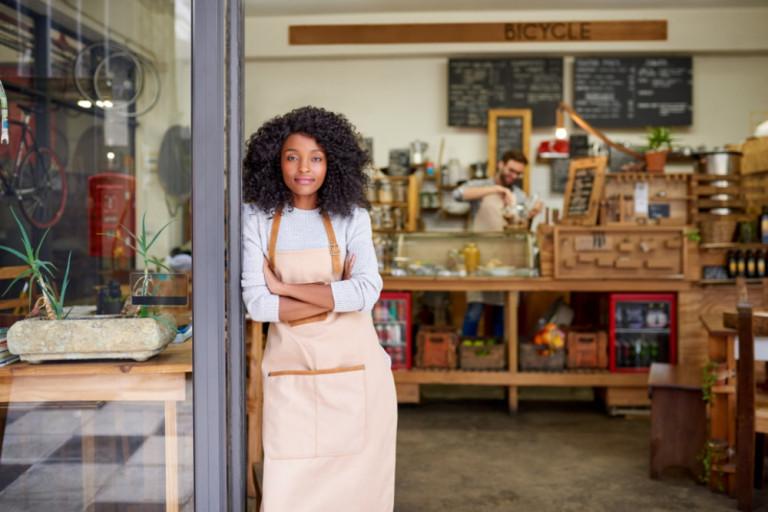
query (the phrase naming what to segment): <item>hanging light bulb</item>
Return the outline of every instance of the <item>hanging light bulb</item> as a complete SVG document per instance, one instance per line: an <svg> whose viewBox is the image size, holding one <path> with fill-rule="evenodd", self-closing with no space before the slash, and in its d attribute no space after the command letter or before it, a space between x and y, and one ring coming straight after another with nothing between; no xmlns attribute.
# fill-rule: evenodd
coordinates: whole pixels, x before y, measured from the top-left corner
<svg viewBox="0 0 768 512"><path fill-rule="evenodd" d="M555 138L561 140L567 138L567 131L565 127L565 122L563 112L559 107L556 111L556 125Z"/></svg>

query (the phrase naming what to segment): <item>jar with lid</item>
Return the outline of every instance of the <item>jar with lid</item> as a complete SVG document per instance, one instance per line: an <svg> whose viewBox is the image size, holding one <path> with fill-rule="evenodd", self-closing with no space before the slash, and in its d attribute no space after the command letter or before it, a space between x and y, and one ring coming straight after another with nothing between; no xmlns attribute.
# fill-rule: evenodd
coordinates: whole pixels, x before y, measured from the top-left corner
<svg viewBox="0 0 768 512"><path fill-rule="evenodd" d="M463 252L465 261L466 271L470 273L477 271L479 265L480 257L480 251L476 244L477 243L469 243L464 247Z"/></svg>
<svg viewBox="0 0 768 512"><path fill-rule="evenodd" d="M378 195L378 199L380 203L389 204L393 202L394 198L392 184L389 180L381 180L379 184Z"/></svg>
<svg viewBox="0 0 768 512"><path fill-rule="evenodd" d="M395 183L394 190L394 202L399 203L407 203L408 199L408 181L399 181Z"/></svg>
<svg viewBox="0 0 768 512"><path fill-rule="evenodd" d="M382 208L379 206L373 206L370 211L372 229L382 229Z"/></svg>
<svg viewBox="0 0 768 512"><path fill-rule="evenodd" d="M382 210L381 227L384 229L390 229L394 228L394 220L392 210L394 209L390 207L383 207Z"/></svg>
<svg viewBox="0 0 768 512"><path fill-rule="evenodd" d="M370 180L367 187L366 192L366 199L370 202L377 202L377 187L378 183L374 180Z"/></svg>
<svg viewBox="0 0 768 512"><path fill-rule="evenodd" d="M393 218L393 225L394 229L399 230L404 229L403 212L401 208L393 208L392 216Z"/></svg>

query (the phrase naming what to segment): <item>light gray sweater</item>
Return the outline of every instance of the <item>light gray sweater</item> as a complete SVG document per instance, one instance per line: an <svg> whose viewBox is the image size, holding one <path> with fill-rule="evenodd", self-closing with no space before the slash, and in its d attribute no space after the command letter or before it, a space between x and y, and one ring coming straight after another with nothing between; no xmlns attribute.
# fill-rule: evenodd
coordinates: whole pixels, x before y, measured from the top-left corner
<svg viewBox="0 0 768 512"><path fill-rule="evenodd" d="M382 284L372 240L370 217L365 209L356 207L350 217L331 216L331 220L343 262L347 252L354 254L356 258L350 279L331 283L336 312L358 311L363 312L371 311L380 294ZM244 205L242 218L243 226L243 270L242 275L243 301L252 320L263 322L278 322L278 311L279 297L271 293L264 282L263 261L267 253L273 218L251 205ZM329 243L319 210L306 210L295 209L283 212L276 247L277 251L305 250L328 247Z"/></svg>

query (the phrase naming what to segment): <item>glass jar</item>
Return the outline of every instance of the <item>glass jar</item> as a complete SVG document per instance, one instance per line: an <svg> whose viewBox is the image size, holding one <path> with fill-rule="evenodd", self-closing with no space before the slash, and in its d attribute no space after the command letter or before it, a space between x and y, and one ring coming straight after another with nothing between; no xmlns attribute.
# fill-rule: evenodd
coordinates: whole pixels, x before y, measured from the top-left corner
<svg viewBox="0 0 768 512"><path fill-rule="evenodd" d="M369 202L377 202L378 195L377 194L377 181L371 180L368 187L366 191L366 197Z"/></svg>
<svg viewBox="0 0 768 512"><path fill-rule="evenodd" d="M394 191L394 202L403 204L408 202L408 183L405 181L400 181L395 184Z"/></svg>
<svg viewBox="0 0 768 512"><path fill-rule="evenodd" d="M394 209L390 207L382 207L381 224L382 229L393 229L395 225L394 224L394 220L392 210Z"/></svg>
<svg viewBox="0 0 768 512"><path fill-rule="evenodd" d="M463 250L465 262L466 270L469 274L470 273L477 271L479 265L480 257L480 253L479 249L475 243L468 243Z"/></svg>
<svg viewBox="0 0 768 512"><path fill-rule="evenodd" d="M378 197L378 202L385 204L391 204L394 199L392 184L389 180L383 180L379 182Z"/></svg>
<svg viewBox="0 0 768 512"><path fill-rule="evenodd" d="M379 206L375 206L371 208L370 213L371 219L372 229L382 229L382 208Z"/></svg>

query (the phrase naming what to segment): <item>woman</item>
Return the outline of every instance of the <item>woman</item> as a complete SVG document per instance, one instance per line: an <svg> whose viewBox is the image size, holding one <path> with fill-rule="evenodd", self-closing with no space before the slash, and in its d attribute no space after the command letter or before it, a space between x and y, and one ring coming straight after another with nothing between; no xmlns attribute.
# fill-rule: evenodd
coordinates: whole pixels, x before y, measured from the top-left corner
<svg viewBox="0 0 768 512"><path fill-rule="evenodd" d="M243 262L243 299L252 319L270 323L263 363L264 393L263 439L264 443L263 511L393 511L397 402L389 360L379 343L370 314L381 289L365 195L367 178L362 169L371 161L354 128L345 117L316 107L304 107L268 121L249 139L244 163Z"/></svg>

